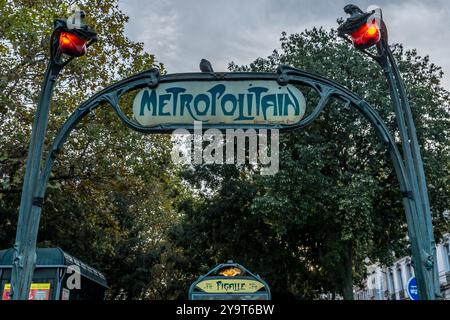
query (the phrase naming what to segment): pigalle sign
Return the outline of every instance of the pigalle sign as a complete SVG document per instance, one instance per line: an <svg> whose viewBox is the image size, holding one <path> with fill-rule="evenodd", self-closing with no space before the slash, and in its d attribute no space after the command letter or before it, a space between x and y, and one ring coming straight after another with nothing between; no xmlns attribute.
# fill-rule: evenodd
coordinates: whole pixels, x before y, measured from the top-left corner
<svg viewBox="0 0 450 320"><path fill-rule="evenodd" d="M155 89L145 88L138 92L133 103L133 112L135 120L142 126L152 126L162 124L191 124L195 121L202 121L209 124L247 124L261 125L282 124L286 125L298 123L305 113L306 103L303 95L298 88L292 85L279 85L276 81L264 80L249 81L245 80L237 80L233 81L184 81L159 84Z"/></svg>
<svg viewBox="0 0 450 320"><path fill-rule="evenodd" d="M232 279L222 278L216 279L207 279L197 283L196 287L207 293L254 293L263 288L264 288L264 284L262 282L252 279L236 278Z"/></svg>

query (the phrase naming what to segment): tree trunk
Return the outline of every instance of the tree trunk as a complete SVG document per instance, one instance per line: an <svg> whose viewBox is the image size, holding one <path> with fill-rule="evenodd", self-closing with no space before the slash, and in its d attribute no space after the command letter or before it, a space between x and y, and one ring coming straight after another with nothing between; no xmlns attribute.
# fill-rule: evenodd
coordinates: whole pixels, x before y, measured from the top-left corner
<svg viewBox="0 0 450 320"><path fill-rule="evenodd" d="M344 300L354 300L353 290L352 257L352 246L351 242L347 242L344 247L343 254L343 265L342 286L342 292Z"/></svg>

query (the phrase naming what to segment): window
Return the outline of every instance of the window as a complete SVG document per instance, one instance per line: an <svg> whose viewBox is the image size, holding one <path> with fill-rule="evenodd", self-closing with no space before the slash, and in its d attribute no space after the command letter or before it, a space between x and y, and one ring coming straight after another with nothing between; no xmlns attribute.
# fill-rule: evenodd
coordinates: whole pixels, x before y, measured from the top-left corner
<svg viewBox="0 0 450 320"><path fill-rule="evenodd" d="M404 287L402 275L401 265L397 266L397 274L399 289L400 292L403 291Z"/></svg>
<svg viewBox="0 0 450 320"><path fill-rule="evenodd" d="M410 263L407 263L406 267L407 273L407 278L408 280L413 276L412 271L412 267Z"/></svg>
<svg viewBox="0 0 450 320"><path fill-rule="evenodd" d="M388 273L383 271L382 272L382 288L386 296L386 298L389 291L389 286Z"/></svg>
<svg viewBox="0 0 450 320"><path fill-rule="evenodd" d="M446 265L446 270L449 271L450 271L450 243L448 242L444 244L444 256L443 258Z"/></svg>
<svg viewBox="0 0 450 320"><path fill-rule="evenodd" d="M388 289L391 293L395 293L395 288L394 277L392 269L389 269L388 282Z"/></svg>

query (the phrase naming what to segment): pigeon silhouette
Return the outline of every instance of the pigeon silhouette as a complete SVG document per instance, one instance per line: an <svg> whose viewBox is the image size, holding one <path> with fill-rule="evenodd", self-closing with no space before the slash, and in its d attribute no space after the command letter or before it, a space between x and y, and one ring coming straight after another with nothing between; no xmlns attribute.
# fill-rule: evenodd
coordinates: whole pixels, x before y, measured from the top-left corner
<svg viewBox="0 0 450 320"><path fill-rule="evenodd" d="M201 72L214 72L214 71L211 64L208 60L204 59L201 59L200 66L199 64Z"/></svg>
<svg viewBox="0 0 450 320"><path fill-rule="evenodd" d="M352 17L353 17L364 14L364 13L360 8L355 5L351 4L344 6L344 11Z"/></svg>

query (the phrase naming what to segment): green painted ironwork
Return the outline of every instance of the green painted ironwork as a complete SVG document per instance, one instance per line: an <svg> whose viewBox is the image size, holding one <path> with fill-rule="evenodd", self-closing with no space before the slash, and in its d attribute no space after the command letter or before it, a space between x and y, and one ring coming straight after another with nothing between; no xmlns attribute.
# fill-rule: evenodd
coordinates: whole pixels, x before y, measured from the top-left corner
<svg viewBox="0 0 450 320"><path fill-rule="evenodd" d="M269 285L258 275L253 273L240 264L229 261L229 262L220 264L214 267L191 284L188 293L189 300L229 300L233 296L240 296L247 300L249 296L252 296L254 300L271 300L271 291ZM253 293L229 294L209 293L203 292L195 287L201 282L205 280L219 280L222 279L232 279L255 280L263 285L265 290ZM222 277L216 274L221 270L227 268L234 268L232 267L240 269L243 272L244 276ZM244 300L239 298L234 300ZM198 297L202 296L202 298Z"/></svg>
<svg viewBox="0 0 450 320"><path fill-rule="evenodd" d="M375 18L379 19L380 40L376 45L376 54L364 48L359 50L370 57L378 63L382 69L388 82L390 94L392 100L401 142L405 180L410 184L404 195L408 203L404 204L408 227L409 239L411 243L412 260L417 280L420 298L424 300L432 300L441 298L439 278L437 265L436 246L433 231L431 212L421 152L414 123L407 93L395 59L388 43L388 31L382 17L382 10L378 9L365 13L355 5L347 5L343 10L351 16L339 26L338 31L339 35L346 40L350 41L348 36L360 26Z"/></svg>
<svg viewBox="0 0 450 320"><path fill-rule="evenodd" d="M355 108L371 123L382 142L390 151L403 193L407 193L410 189L402 160L393 138L377 112L364 100L340 85L328 79L287 66L280 66L277 73L223 73L219 74L197 73L177 74L160 76L156 69L146 71L123 80L99 92L78 107L66 121L55 138L49 151L44 165L37 178L36 188L32 199L44 199L47 185L54 162L70 133L83 118L100 106L109 106L114 110L125 125L134 130L144 133L168 133L179 127L179 125L165 125L150 127L143 127L129 119L122 110L119 104L120 97L128 92L146 87L156 87L160 82L195 81L201 80L205 81L250 80L272 80L287 84L287 83L308 86L314 89L320 96L319 101L313 111L298 123L293 125L245 125L243 127L279 129L285 131L291 131L307 127L319 116L332 98L337 98L343 101L347 106ZM42 210L41 201L35 201L29 210L29 215L32 219L30 223L33 228L28 230L28 237L36 239L40 216ZM220 129L233 128L233 124L213 126ZM188 125L186 129L193 129L193 124L190 128ZM204 128L208 128L207 123Z"/></svg>
<svg viewBox="0 0 450 320"><path fill-rule="evenodd" d="M321 98L311 113L297 123L292 125L278 124L263 125L257 124L238 125L234 124L212 125L204 124L203 129L211 127L220 129L235 128L254 128L277 129L287 132L305 128L313 122L327 106L330 99L340 99L346 106L354 108L370 122L380 140L390 153L399 183L408 226L409 237L411 242L413 260L421 299L432 300L439 296L439 285L437 275L435 246L432 229L430 209L422 163L413 121L406 94L399 72L388 46L386 42L379 46L380 56L374 56L369 53L382 67L387 77L401 134L404 159L397 147L396 142L378 113L363 99L334 81L288 66L280 66L276 73L209 72L162 75L155 69L145 71L118 82L97 93L80 105L66 121L58 133L51 146L42 169L41 162L51 96L54 84L60 71L71 59L63 63L52 54L45 76L41 97L36 111L26 168L14 252L12 279L12 299L27 299L36 259L36 241L42 206L50 174L55 160L71 132L84 117L100 106L110 106L126 126L133 130L144 133L169 133L181 125L160 125L149 127L144 127L129 119L120 107L120 97L131 91L148 87L155 88L161 83L183 81L201 81L270 80L276 81L280 85L292 84L305 86L313 89ZM183 128L193 130L193 125L186 124ZM52 40L53 48L56 42Z"/></svg>
<svg viewBox="0 0 450 320"><path fill-rule="evenodd" d="M61 52L59 45L59 34L64 31L70 31L64 20L57 19L54 23L54 29L51 36L50 43L50 57L45 74L40 97L35 114L32 132L29 147L21 198L14 251L11 285L11 297L15 300L27 300L36 260L36 242L40 216L35 216L31 215L32 208L38 206L42 206L43 198L34 197L40 172L42 155L44 147L44 143L47 127L50 103L55 83L61 70L69 63L73 60L73 57L66 58ZM96 33L85 25L81 25L79 29L70 29L71 32L88 40L87 46L92 45L97 39Z"/></svg>

